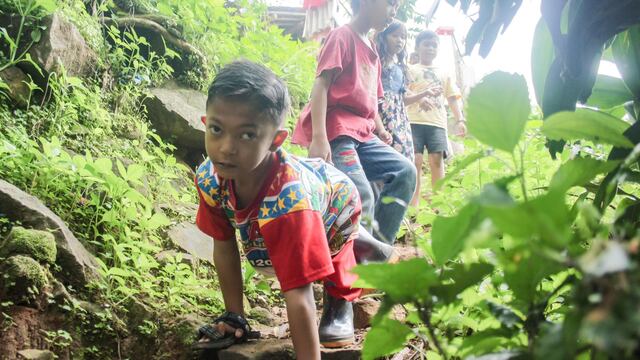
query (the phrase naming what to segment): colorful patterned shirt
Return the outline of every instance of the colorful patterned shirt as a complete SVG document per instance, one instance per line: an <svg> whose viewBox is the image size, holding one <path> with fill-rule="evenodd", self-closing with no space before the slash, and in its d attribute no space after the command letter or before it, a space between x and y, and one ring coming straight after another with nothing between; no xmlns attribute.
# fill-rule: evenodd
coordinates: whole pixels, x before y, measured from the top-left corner
<svg viewBox="0 0 640 360"><path fill-rule="evenodd" d="M220 241L235 240L235 229L239 230L241 242L248 261L260 272L267 275L276 275L283 291L299 287L334 274L332 259L357 233L361 207L355 185L343 174L333 167L318 159L303 159L290 155L283 150L279 150L273 154L277 160L254 202L243 209L237 209L233 181L218 177L212 164L208 159L199 166L195 179L200 198L200 204L196 220L198 227L207 234Z"/></svg>

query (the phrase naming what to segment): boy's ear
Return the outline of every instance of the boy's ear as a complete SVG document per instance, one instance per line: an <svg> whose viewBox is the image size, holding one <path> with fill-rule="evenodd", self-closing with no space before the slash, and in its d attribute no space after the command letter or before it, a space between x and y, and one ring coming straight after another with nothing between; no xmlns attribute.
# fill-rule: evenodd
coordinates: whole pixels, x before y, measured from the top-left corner
<svg viewBox="0 0 640 360"><path fill-rule="evenodd" d="M274 137L273 141L271 145L270 150L273 151L277 150L284 142L288 136L289 132L285 129L278 129Z"/></svg>

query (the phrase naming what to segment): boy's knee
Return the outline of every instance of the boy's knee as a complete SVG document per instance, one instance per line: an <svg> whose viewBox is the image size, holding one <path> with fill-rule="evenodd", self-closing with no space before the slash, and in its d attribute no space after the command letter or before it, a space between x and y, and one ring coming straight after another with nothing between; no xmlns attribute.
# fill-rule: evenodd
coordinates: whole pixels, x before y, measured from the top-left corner
<svg viewBox="0 0 640 360"><path fill-rule="evenodd" d="M368 184L362 186L358 188L362 205L363 212L372 212L374 207L375 195L370 185Z"/></svg>
<svg viewBox="0 0 640 360"><path fill-rule="evenodd" d="M411 188L415 188L417 176L417 170L415 164L408 160L403 162L402 170L399 175L400 179L407 183Z"/></svg>

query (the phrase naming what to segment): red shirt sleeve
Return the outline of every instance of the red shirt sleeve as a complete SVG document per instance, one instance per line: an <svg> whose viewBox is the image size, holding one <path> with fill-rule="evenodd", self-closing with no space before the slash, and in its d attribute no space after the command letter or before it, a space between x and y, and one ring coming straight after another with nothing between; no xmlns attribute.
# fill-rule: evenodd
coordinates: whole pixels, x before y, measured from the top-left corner
<svg viewBox="0 0 640 360"><path fill-rule="evenodd" d="M303 210L281 216L263 226L261 230L269 256L283 292L300 287L333 274L334 270L324 226L321 216L318 212L311 210Z"/></svg>
<svg viewBox="0 0 640 360"><path fill-rule="evenodd" d="M323 71L337 69L339 74L351 61L352 55L352 51L349 50L349 39L344 35L344 31L332 31L327 37L319 55L316 76L320 76Z"/></svg>
<svg viewBox="0 0 640 360"><path fill-rule="evenodd" d="M201 190L198 187L199 205L196 217L196 225L201 231L219 241L235 240L235 230L231 224L223 209L219 207L213 207L207 204L200 193Z"/></svg>

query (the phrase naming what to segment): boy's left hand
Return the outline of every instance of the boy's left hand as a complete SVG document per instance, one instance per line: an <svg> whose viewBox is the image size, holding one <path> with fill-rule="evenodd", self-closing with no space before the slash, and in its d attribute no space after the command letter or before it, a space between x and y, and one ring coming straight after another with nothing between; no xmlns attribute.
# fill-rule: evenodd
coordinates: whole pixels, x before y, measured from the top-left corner
<svg viewBox="0 0 640 360"><path fill-rule="evenodd" d="M456 131L455 135L462 137L465 137L467 132L466 123L467 122L462 121L458 121L456 125Z"/></svg>
<svg viewBox="0 0 640 360"><path fill-rule="evenodd" d="M393 141L392 136L389 132L384 129L383 129L378 132L378 137L386 144L390 145L392 142Z"/></svg>

